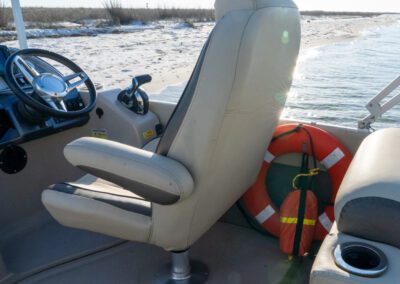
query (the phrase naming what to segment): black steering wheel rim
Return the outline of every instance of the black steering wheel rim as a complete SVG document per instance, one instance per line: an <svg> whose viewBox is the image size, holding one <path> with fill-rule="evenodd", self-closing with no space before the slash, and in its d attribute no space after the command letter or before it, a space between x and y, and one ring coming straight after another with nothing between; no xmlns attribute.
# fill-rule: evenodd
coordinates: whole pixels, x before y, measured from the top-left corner
<svg viewBox="0 0 400 284"><path fill-rule="evenodd" d="M9 56L5 64L4 78L8 85L17 97L24 103L38 112L52 117L65 118L74 118L84 116L90 113L96 105L97 97L96 89L92 81L84 70L72 61L65 57L56 53L40 49L24 49L16 52ZM80 73L86 75L86 79L83 84L86 86L89 94L89 102L83 109L75 111L64 111L53 108L43 103L26 93L17 82L13 72L15 58L20 55L41 57L53 60L63 65L76 74Z"/></svg>

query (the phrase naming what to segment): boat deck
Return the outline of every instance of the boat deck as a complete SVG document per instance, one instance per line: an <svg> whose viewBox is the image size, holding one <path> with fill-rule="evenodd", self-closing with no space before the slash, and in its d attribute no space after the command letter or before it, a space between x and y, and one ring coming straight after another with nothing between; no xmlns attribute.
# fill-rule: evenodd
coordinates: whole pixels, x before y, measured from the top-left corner
<svg viewBox="0 0 400 284"><path fill-rule="evenodd" d="M155 283L156 275L167 265L170 260L169 254L160 248L144 244L123 241L83 231L63 227L49 218L46 223L20 235L4 245L2 252L3 261L8 271L15 275L9 275L9 282L30 283ZM286 256L280 252L278 240L272 237L266 236L248 227L238 224L231 224L224 222L218 222L207 234L197 242L191 250L191 258L202 262L209 268L209 276L208 283L308 283L310 270L313 260L312 256L290 262Z"/></svg>

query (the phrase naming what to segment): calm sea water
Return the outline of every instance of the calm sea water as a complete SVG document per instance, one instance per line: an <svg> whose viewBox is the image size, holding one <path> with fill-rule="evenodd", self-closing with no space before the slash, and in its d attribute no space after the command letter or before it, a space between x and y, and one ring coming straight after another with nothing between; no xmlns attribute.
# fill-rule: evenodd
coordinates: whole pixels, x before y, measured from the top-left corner
<svg viewBox="0 0 400 284"><path fill-rule="evenodd" d="M293 86L288 98L287 104L282 116L286 118L340 125L357 128L357 122L368 114L365 106L369 100L400 74L400 23L387 27L374 29L364 32L363 36L351 41L337 43L304 51L300 56L294 78ZM373 128L392 127L400 127L400 107L396 107L385 115L374 124ZM163 99L171 101L177 101L185 85L169 86L163 93ZM400 87L395 93L400 94Z"/></svg>

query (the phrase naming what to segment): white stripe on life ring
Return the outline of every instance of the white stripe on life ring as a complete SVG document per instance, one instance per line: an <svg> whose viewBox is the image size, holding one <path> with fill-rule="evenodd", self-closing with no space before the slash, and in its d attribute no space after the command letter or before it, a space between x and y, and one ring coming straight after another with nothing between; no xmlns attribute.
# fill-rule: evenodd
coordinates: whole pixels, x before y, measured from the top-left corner
<svg viewBox="0 0 400 284"><path fill-rule="evenodd" d="M264 161L268 162L266 163L271 163L275 158L275 157L272 153L267 150L264 156Z"/></svg>
<svg viewBox="0 0 400 284"><path fill-rule="evenodd" d="M319 216L319 219L318 217L320 223L324 228L327 232L331 232L330 231L333 225L332 221L331 221L328 216L325 212Z"/></svg>
<svg viewBox="0 0 400 284"><path fill-rule="evenodd" d="M255 218L257 220L259 224L262 224L272 217L275 213L275 210L271 207L273 206L269 205L259 213Z"/></svg>
<svg viewBox="0 0 400 284"><path fill-rule="evenodd" d="M336 148L333 152L328 155L325 159L321 161L321 164L328 170L331 168L341 160L345 155L341 149L340 148Z"/></svg>

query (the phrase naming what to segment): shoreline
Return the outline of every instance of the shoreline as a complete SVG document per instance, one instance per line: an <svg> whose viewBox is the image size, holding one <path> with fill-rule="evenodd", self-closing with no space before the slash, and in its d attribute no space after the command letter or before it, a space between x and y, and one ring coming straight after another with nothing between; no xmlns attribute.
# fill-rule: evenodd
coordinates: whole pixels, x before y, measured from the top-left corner
<svg viewBox="0 0 400 284"><path fill-rule="evenodd" d="M344 18L340 16L328 17L324 20L317 17L313 19L306 19L313 16L304 16L302 19L302 39L299 57L303 53L311 49L318 48L328 45L346 41L351 41L361 37L364 32L375 28L386 27L400 23L400 16L396 15L379 15L381 16L365 17L346 17ZM168 77L168 75L160 77L160 80L155 80L153 85L145 89L155 97L162 95L164 90L171 86L175 86L183 84L188 79L179 81L180 78L188 77L193 69L190 65L183 69L174 71L176 78ZM336 18L334 24L330 21L332 18ZM318 32L324 34L324 36L318 35ZM167 85L163 85L164 82L170 82Z"/></svg>
<svg viewBox="0 0 400 284"><path fill-rule="evenodd" d="M182 84L189 79L201 50L215 23L195 23L195 29L188 27L181 27L175 23L165 24L162 28L152 29L140 29L132 33L114 34L100 34L96 36L92 36L28 39L30 47L45 49L59 53L74 61L90 74L94 82L101 84L107 89L112 88L125 88L131 83L132 77L143 74L151 74L154 80L149 84L144 86L145 90L155 98L165 89L169 86ZM329 16L320 17L312 16L302 16L302 39L300 55L310 48L316 48L321 46L354 39L361 36L364 31L373 28L385 27L400 21L400 15L382 15L369 17ZM16 40L4 43L11 47L19 47Z"/></svg>
<svg viewBox="0 0 400 284"><path fill-rule="evenodd" d="M370 29L390 26L400 22L400 15L395 15L387 14L373 17L330 17L329 19L334 20L334 22L326 20L313 20L305 18L302 22L302 38L301 49L315 48L339 42L353 40L362 36L362 33Z"/></svg>

